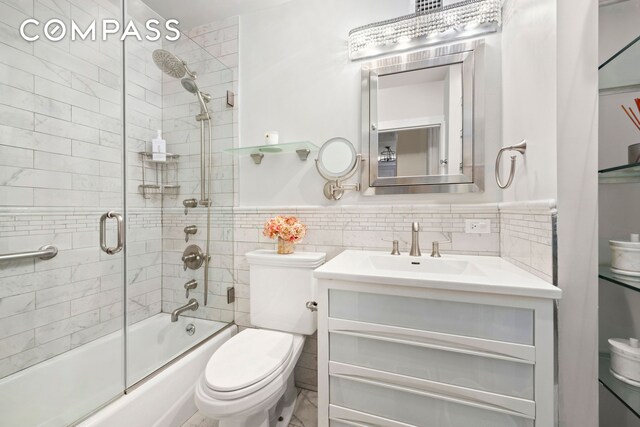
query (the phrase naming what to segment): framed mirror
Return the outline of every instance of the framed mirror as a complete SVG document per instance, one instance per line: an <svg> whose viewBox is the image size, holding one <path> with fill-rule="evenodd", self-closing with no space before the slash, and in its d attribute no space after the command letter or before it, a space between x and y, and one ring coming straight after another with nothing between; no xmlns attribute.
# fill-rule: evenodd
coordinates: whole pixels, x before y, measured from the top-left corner
<svg viewBox="0 0 640 427"><path fill-rule="evenodd" d="M483 123L483 46L482 40L383 59L364 64L362 68L362 113L363 157L366 162L362 174L365 195L427 193L458 193L479 192L484 190Z"/></svg>

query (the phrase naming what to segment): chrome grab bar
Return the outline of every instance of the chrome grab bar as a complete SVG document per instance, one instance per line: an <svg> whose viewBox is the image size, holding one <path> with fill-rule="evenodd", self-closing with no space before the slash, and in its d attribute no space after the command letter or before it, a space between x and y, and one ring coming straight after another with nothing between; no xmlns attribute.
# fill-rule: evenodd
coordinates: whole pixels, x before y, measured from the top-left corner
<svg viewBox="0 0 640 427"><path fill-rule="evenodd" d="M110 255L116 254L122 250L124 246L124 223L122 215L112 211L109 211L101 216L100 221L100 246L102 250L106 253ZM117 224L117 247L106 247L106 219L116 218Z"/></svg>
<svg viewBox="0 0 640 427"><path fill-rule="evenodd" d="M45 245L40 248L36 251L23 252L0 255L0 261L14 261L27 259L38 258L42 260L47 260L51 259L57 255L58 250L55 246L49 245Z"/></svg>
<svg viewBox="0 0 640 427"><path fill-rule="evenodd" d="M499 152L496 160L495 169L495 176L497 185L502 189L506 189L511 185L514 178L515 172L515 168L516 156L512 154L511 159L510 171L508 179L506 183L507 184L503 184L500 178L500 164L502 155L506 151L516 151L523 155L525 154L527 146L526 142L527 141L523 139L519 144L512 146L502 148Z"/></svg>

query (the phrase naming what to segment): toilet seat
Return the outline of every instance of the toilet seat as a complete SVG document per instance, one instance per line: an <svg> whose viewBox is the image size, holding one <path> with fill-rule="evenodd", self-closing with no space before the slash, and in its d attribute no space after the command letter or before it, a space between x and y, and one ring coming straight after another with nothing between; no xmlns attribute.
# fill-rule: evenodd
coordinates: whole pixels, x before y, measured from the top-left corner
<svg viewBox="0 0 640 427"><path fill-rule="evenodd" d="M203 383L208 389L208 395L214 398L222 400L231 400L241 398L262 389L284 371L292 357L293 351L293 335L287 333L269 330L247 329L229 340L212 356L207 365L204 374Z"/></svg>

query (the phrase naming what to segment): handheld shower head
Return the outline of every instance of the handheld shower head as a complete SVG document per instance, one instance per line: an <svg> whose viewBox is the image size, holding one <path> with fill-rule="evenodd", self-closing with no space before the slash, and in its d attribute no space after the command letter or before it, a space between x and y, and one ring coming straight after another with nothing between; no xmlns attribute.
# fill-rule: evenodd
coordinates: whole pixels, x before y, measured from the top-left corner
<svg viewBox="0 0 640 427"><path fill-rule="evenodd" d="M163 49L157 49L151 54L154 62L158 68L168 75L175 78L183 78L187 72L186 64L176 56L169 52Z"/></svg>
<svg viewBox="0 0 640 427"><path fill-rule="evenodd" d="M189 92L197 96L201 106L201 110L203 114L208 114L208 109L206 104L210 102L212 98L210 94L201 92L198 87L194 79L192 78L186 77L181 79L181 83L184 88Z"/></svg>
<svg viewBox="0 0 640 427"><path fill-rule="evenodd" d="M186 77L181 79L181 83L184 88L185 89L189 92L193 94L197 94L199 91L199 89L194 79Z"/></svg>

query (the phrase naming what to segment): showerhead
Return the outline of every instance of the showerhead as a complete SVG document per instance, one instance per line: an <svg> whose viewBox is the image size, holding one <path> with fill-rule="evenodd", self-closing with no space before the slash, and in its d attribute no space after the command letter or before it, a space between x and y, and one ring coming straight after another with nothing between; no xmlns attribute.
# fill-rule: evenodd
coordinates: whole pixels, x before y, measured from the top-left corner
<svg viewBox="0 0 640 427"><path fill-rule="evenodd" d="M186 77L181 79L181 83L184 88L189 92L193 94L197 94L199 91L198 87L194 79Z"/></svg>
<svg viewBox="0 0 640 427"><path fill-rule="evenodd" d="M198 87L194 79L189 77L181 78L181 83L184 88L189 92L196 95L200 103L201 110L201 114L208 115L208 109L206 104L210 102L212 98L210 94L201 92Z"/></svg>
<svg viewBox="0 0 640 427"><path fill-rule="evenodd" d="M211 95L200 91L194 79L192 78L186 77L181 79L181 83L184 88L190 93L198 95L203 98L203 101L207 103L211 101Z"/></svg>
<svg viewBox="0 0 640 427"><path fill-rule="evenodd" d="M157 49L152 54L153 60L157 67L170 76L176 78L183 78L188 72L186 65L186 63L173 54L163 49Z"/></svg>

